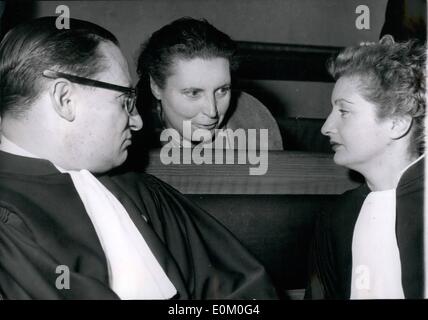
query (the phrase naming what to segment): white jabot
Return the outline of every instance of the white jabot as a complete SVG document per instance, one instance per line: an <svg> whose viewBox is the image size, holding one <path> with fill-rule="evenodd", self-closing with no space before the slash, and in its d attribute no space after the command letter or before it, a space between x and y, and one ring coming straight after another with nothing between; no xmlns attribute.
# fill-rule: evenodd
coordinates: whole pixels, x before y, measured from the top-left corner
<svg viewBox="0 0 428 320"><path fill-rule="evenodd" d="M59 171L70 174L75 187L93 224L107 259L110 284L110 288L122 299L170 299L177 293L175 288L151 251L143 237L131 219L123 206L110 191L87 170L73 171L68 171L56 166ZM37 158L21 148L3 136L0 146L1 150L18 155Z"/></svg>
<svg viewBox="0 0 428 320"><path fill-rule="evenodd" d="M372 192L366 197L357 220L354 231L352 245L352 268L351 299L403 299L404 296L401 279L401 264L395 230L396 220L396 193L395 189Z"/></svg>
<svg viewBox="0 0 428 320"><path fill-rule="evenodd" d="M108 260L111 289L122 299L170 299L177 293L175 288L154 256L143 237L134 224L123 206L110 191L87 170L73 171L67 171L57 168L61 171L69 173L95 229Z"/></svg>
<svg viewBox="0 0 428 320"><path fill-rule="evenodd" d="M351 299L404 299L404 295L401 278L402 278L400 257L396 234L396 189L371 192L366 198L362 206L354 229L352 245L352 269L351 292ZM422 155L412 162L399 173L397 183L401 177L409 168L422 159L425 155Z"/></svg>

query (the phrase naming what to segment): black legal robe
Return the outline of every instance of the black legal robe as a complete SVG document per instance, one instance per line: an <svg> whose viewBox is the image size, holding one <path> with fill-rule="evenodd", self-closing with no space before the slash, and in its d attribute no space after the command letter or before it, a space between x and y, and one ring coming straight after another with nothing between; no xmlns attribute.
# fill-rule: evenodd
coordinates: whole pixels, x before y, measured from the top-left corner
<svg viewBox="0 0 428 320"><path fill-rule="evenodd" d="M60 173L49 161L16 156L0 151L0 293L3 299L118 299L117 295L109 288L106 258L96 233L69 175ZM276 293L264 269L221 224L173 188L154 177L146 174L129 173L115 176L104 175L98 178L122 203L176 289L178 293L173 299L269 299L276 298ZM70 271L70 289L57 289L58 277L64 274L57 266L66 266Z"/></svg>
<svg viewBox="0 0 428 320"><path fill-rule="evenodd" d="M359 187L344 193L334 207L322 213L317 223L311 257L310 268L310 283L305 296L314 299L349 299L351 292L352 260L352 242L354 229L360 210L365 199L370 192L366 183ZM424 169L424 158L422 158L405 171L399 182L396 191L396 233L401 263L402 283L405 299L420 299L424 297Z"/></svg>

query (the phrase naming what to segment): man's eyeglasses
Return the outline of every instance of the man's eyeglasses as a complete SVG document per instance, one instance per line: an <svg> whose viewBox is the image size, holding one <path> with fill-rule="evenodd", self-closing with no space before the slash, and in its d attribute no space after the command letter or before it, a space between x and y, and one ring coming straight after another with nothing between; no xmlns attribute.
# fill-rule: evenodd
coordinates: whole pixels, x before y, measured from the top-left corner
<svg viewBox="0 0 428 320"><path fill-rule="evenodd" d="M122 92L124 93L124 107L128 114L129 115L137 115L136 102L136 92L135 88L126 87L113 84L96 80L86 78L55 71L49 70L43 71L43 76L52 79L64 78L71 82L83 85L101 88Z"/></svg>

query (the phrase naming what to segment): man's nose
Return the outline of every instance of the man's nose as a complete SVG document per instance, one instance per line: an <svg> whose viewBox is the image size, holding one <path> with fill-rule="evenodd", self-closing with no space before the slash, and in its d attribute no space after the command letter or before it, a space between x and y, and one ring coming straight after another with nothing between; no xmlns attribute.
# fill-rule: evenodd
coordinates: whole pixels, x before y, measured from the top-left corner
<svg viewBox="0 0 428 320"><path fill-rule="evenodd" d="M131 130L136 131L141 130L143 126L143 122L141 117L139 113L134 114L130 115L129 116L129 125Z"/></svg>
<svg viewBox="0 0 428 320"><path fill-rule="evenodd" d="M334 124L334 121L332 113L328 116L321 129L321 132L322 134L327 136L336 131Z"/></svg>
<svg viewBox="0 0 428 320"><path fill-rule="evenodd" d="M208 96L205 102L204 109L203 109L205 114L212 118L213 118L217 117L218 113L217 106L217 102L215 96L216 95L212 95Z"/></svg>

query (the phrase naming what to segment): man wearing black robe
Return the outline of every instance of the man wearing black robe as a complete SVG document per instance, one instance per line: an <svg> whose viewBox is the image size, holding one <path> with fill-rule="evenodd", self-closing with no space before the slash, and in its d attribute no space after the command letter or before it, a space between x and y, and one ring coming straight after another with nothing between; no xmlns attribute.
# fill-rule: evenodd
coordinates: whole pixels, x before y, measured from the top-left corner
<svg viewBox="0 0 428 320"><path fill-rule="evenodd" d="M0 288L4 298L23 299L37 298L42 299L116 299L116 295L109 287L105 256L92 225L68 174L60 173L49 161L16 156L0 151ZM251 299L256 298L271 298L275 296L262 266L245 251L234 237L216 221L174 189L150 175L130 173L118 176L100 176L100 180L119 200L124 206L178 292L177 299L229 298ZM59 274L55 272L58 265L70 266L70 289L58 290L54 285Z"/></svg>
<svg viewBox="0 0 428 320"><path fill-rule="evenodd" d="M110 170L124 161L131 130L141 129L141 118L133 109L130 100L117 93L118 99L103 98L118 90L131 94L134 90L121 84L130 81L125 61L117 46L117 40L106 30L87 22L71 19L71 30L56 29L54 16L34 20L9 33L0 45L0 73L2 88L2 118L3 132L0 155L0 294L2 299L119 299L110 282L111 273L108 257L100 240L97 228L70 173L86 169L94 175L93 180L113 195L123 207L176 291L172 299L275 299L276 294L264 269L222 225L171 187L150 175L131 173L119 175L109 174ZM92 78L98 77L104 83L84 80L63 74L45 73L44 64L49 59L55 59L49 68L86 71L93 66L107 68L104 72L96 71ZM41 83L42 75L53 78L42 85L34 85L28 77L32 76ZM86 100L96 96L100 105L84 104ZM55 139L51 132L59 134L67 133L67 140ZM23 75L15 70L27 72L21 83L14 81ZM77 124L83 117L92 127ZM86 65L77 70L75 59ZM95 121L86 120L82 115L89 117L96 114ZM81 89L80 85L93 86L97 89ZM82 132L84 140L74 141L71 136L82 137ZM92 51L98 56L94 59L87 53ZM123 129L115 125L120 123L127 124ZM40 90L31 97L31 90ZM9 149L3 146L10 140ZM55 128L65 132L55 132Z"/></svg>

